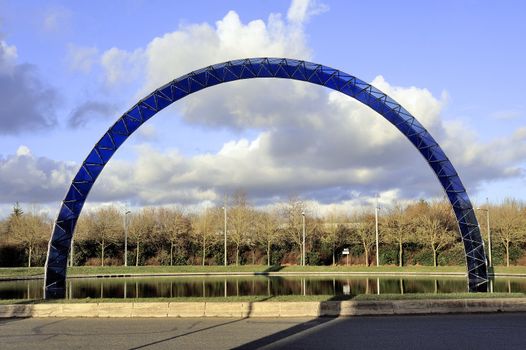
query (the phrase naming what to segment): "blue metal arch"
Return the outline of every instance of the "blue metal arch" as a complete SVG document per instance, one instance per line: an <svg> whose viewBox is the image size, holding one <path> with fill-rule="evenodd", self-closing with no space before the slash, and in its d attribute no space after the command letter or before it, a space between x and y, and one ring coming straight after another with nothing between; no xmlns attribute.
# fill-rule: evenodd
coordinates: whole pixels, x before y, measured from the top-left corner
<svg viewBox="0 0 526 350"><path fill-rule="evenodd" d="M455 169L436 141L416 119L400 105L388 96L369 84L351 75L329 67L309 62L283 58L250 58L222 63L197 70L178 78L159 88L141 100L117 120L101 138L84 161L80 169L74 178L60 209L49 244L46 266L45 287L45 298L64 298L67 261L68 254L76 223L89 193L98 176L116 151L134 131L158 112L183 97L208 87L235 80L257 78L279 78L299 80L325 86L354 98L376 111L397 128L419 151L434 171L447 195L457 218L466 256L468 275L468 287L470 291L487 291L487 271L484 247L474 210L463 185Z"/></svg>

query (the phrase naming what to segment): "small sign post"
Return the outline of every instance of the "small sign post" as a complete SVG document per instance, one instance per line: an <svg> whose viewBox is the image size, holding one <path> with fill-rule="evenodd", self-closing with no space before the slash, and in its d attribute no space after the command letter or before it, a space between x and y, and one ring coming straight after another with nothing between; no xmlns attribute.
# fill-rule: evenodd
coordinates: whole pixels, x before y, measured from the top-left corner
<svg viewBox="0 0 526 350"><path fill-rule="evenodd" d="M342 254L346 256L346 266L350 265L349 264L349 255L350 253L349 248L344 248L342 252Z"/></svg>

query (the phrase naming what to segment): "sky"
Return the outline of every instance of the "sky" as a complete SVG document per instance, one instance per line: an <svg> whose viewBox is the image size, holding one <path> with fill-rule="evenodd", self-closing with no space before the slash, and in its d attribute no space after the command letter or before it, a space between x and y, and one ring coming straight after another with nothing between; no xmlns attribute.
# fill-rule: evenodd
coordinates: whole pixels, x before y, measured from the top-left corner
<svg viewBox="0 0 526 350"><path fill-rule="evenodd" d="M132 105L159 86L193 70L232 59L251 57L289 57L324 64L365 80L397 100L429 130L450 158L475 204L484 202L487 196L493 203L511 197L526 201L526 102L524 98L526 47L522 44L526 35L526 3L520 0L486 1L358 1L305 0L203 1L6 1L0 1L0 218L8 215L15 202L55 215L76 171L97 140ZM333 210L348 212L372 205L378 193L382 205L440 197L444 194L429 166L404 137L382 117L347 96L312 84L274 79L257 79L226 84L201 91L173 104L143 125L117 152L96 182L86 205L91 208L111 204L133 208L176 205L196 209L219 204L224 195L243 189L252 203L260 207L297 197L307 201L321 213Z"/></svg>

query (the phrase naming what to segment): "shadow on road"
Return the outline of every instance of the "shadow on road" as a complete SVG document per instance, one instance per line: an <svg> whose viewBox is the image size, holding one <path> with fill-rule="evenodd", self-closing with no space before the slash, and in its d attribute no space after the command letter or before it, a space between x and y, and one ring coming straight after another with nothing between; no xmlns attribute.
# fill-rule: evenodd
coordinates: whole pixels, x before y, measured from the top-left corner
<svg viewBox="0 0 526 350"><path fill-rule="evenodd" d="M297 325L279 332L273 334L250 342L242 345L232 349L258 349L280 341L295 335L302 332L312 329L330 321L332 321L336 318L330 317L320 317ZM320 349L326 348L322 346Z"/></svg>
<svg viewBox="0 0 526 350"><path fill-rule="evenodd" d="M295 335L318 327L336 319L340 313L341 309L341 301L351 298L351 296L335 296L327 300L332 303L322 303L321 305L322 309L330 305L331 311L334 316L328 316L318 317L273 334L253 341L242 345L233 349L259 349L288 338ZM321 348L326 348L322 346Z"/></svg>
<svg viewBox="0 0 526 350"><path fill-rule="evenodd" d="M511 314L471 314L437 315L379 316L329 317L320 317L259 339L243 344L235 349L401 349L492 349L524 349L526 344L523 337L523 331L526 326L526 318L524 314Z"/></svg>
<svg viewBox="0 0 526 350"><path fill-rule="evenodd" d="M156 341L145 344L135 347L128 349L130 350L141 349L156 345L170 341L179 338L197 333L206 331L212 329L228 325L235 323L240 322L246 318L241 318L243 319L238 319L207 327L193 331L177 335Z"/></svg>

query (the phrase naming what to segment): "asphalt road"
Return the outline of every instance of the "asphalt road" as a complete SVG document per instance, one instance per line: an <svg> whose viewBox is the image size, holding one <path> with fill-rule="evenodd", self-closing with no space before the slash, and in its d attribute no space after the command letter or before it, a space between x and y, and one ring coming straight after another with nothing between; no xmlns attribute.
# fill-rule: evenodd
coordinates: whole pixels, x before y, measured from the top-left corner
<svg viewBox="0 0 526 350"><path fill-rule="evenodd" d="M300 319L222 319L218 318L196 319L10 319L0 320L0 349L105 349L226 349L231 348L248 349L257 348L280 349L486 349L526 349L526 314L472 314L467 315L415 316L367 317Z"/></svg>

